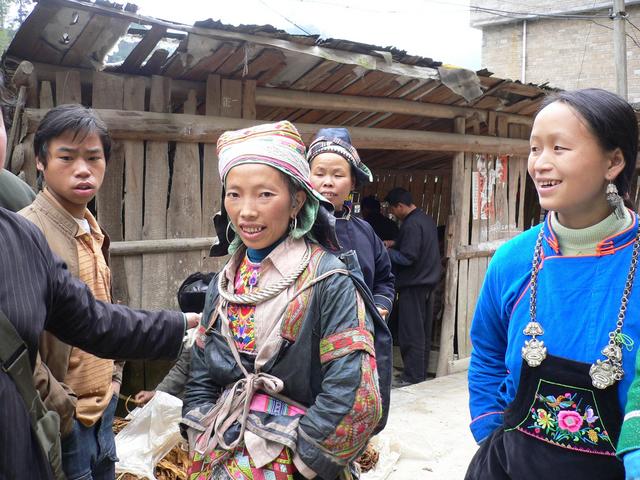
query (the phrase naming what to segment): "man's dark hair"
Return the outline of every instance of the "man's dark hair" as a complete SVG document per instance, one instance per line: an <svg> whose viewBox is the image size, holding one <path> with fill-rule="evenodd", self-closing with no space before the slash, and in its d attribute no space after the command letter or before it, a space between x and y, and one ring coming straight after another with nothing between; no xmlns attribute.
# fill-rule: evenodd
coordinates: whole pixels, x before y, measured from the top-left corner
<svg viewBox="0 0 640 480"><path fill-rule="evenodd" d="M381 205L379 201L373 196L367 196L362 199L361 203L361 207L364 208L368 209L374 212L380 212L381 208Z"/></svg>
<svg viewBox="0 0 640 480"><path fill-rule="evenodd" d="M405 189L401 187L397 187L388 192L388 193L384 200L390 204L390 205L395 206L401 203L408 206L412 205L413 201L411 193Z"/></svg>
<svg viewBox="0 0 640 480"><path fill-rule="evenodd" d="M94 110L78 104L64 104L49 110L40 123L35 134L34 143L34 152L39 161L46 167L49 154L48 149L50 141L62 135L66 132L72 132L74 140L82 141L87 136L94 133L100 138L106 163L109 159L111 150L111 138L105 124L96 114Z"/></svg>

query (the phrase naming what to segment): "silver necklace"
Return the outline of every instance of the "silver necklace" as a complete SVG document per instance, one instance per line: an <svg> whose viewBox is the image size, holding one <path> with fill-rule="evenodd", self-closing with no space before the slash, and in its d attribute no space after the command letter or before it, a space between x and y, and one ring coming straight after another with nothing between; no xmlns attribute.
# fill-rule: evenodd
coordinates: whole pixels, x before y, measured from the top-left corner
<svg viewBox="0 0 640 480"><path fill-rule="evenodd" d="M623 292L615 330L610 332L608 344L600 351L606 358L605 360L599 359L591 366L589 373L592 379L593 386L600 389L604 389L612 385L617 381L621 380L624 374L622 366L622 352L623 338L622 331L629 298L632 289L640 247L640 226L639 226L633 247L631 262ZM543 341L535 338L544 334L543 328L536 318L537 280L541 257L543 234L542 227L535 244L530 285L530 320L523 331L526 336L530 336L531 340L526 340L521 352L522 357L530 367L538 367L547 356L547 349Z"/></svg>

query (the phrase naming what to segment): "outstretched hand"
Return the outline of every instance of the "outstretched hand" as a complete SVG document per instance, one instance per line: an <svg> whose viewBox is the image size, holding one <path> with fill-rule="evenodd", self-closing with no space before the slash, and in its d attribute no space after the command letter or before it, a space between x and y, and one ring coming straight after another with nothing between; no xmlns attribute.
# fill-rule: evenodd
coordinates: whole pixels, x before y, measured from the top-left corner
<svg viewBox="0 0 640 480"><path fill-rule="evenodd" d="M147 391L143 390L139 392L134 396L134 401L139 405L144 405L150 401L154 396L155 394L155 390L153 391Z"/></svg>
<svg viewBox="0 0 640 480"><path fill-rule="evenodd" d="M201 318L201 314L197 313L186 313L187 325L187 329L190 329L195 328L199 325Z"/></svg>

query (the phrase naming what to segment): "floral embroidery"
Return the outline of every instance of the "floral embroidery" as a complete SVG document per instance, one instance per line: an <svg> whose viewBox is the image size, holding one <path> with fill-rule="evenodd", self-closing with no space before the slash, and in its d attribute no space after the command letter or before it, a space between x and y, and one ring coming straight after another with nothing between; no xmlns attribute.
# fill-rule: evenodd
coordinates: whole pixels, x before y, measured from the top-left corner
<svg viewBox="0 0 640 480"><path fill-rule="evenodd" d="M525 420L515 428L522 432L536 438L564 448L590 453L605 455L615 455L615 449L604 425L598 413L594 395L591 390L557 384L543 380L540 380L534 401Z"/></svg>
<svg viewBox="0 0 640 480"><path fill-rule="evenodd" d="M313 287L307 289L301 293L290 302L285 313L280 333L282 338L292 342L296 340L310 303L311 296L313 292ZM293 290L297 291L309 281L316 277L316 273L321 259L325 252L320 247L312 247L310 262L308 266L298 278L294 284Z"/></svg>
<svg viewBox="0 0 640 480"><path fill-rule="evenodd" d="M239 351L252 352L256 351L254 325L255 305L242 305L230 304L227 311L228 317L237 347ZM247 293L252 289L256 287L258 283L260 270L260 264L251 263L245 255L237 271L234 284L235 293L240 294Z"/></svg>
<svg viewBox="0 0 640 480"><path fill-rule="evenodd" d="M352 410L345 416L332 434L322 442L323 446L340 459L349 460L362 448L380 419L382 414L382 409L379 391L375 357L365 354L362 357L362 371L361 382L358 388Z"/></svg>

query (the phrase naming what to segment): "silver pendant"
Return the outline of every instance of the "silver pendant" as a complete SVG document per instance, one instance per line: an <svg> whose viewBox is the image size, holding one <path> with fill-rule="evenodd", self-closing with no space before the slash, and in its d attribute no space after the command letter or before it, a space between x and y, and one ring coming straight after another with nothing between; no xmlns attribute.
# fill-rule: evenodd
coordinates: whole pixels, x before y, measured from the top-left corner
<svg viewBox="0 0 640 480"><path fill-rule="evenodd" d="M526 346L522 347L521 353L522 357L530 367L535 367L539 366L546 357L547 353L547 349L544 345L544 341L540 341L535 338L531 338L533 339L525 341L525 345Z"/></svg>
<svg viewBox="0 0 640 480"><path fill-rule="evenodd" d="M533 337L542 335L544 332L541 325L536 321L530 321L527 325L523 331L524 334L528 336L532 336Z"/></svg>
<svg viewBox="0 0 640 480"><path fill-rule="evenodd" d="M613 363L609 358L603 361L599 359L591 367L589 373L592 379L593 386L599 389L605 389L621 379L624 374L624 372L620 363Z"/></svg>

